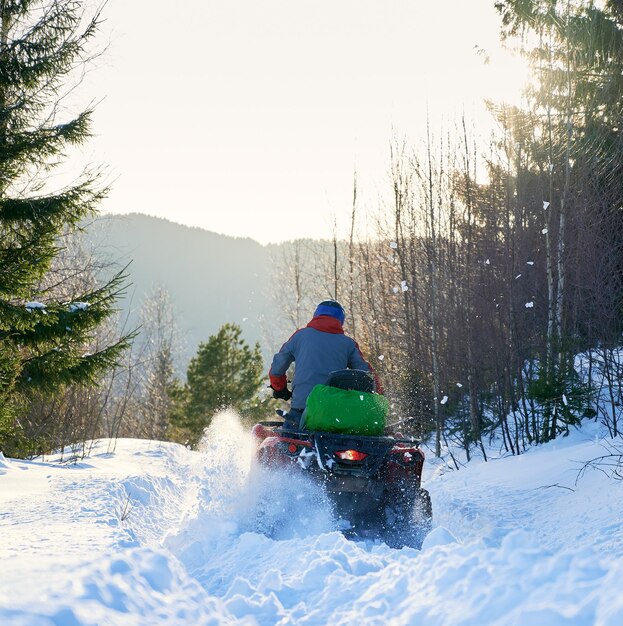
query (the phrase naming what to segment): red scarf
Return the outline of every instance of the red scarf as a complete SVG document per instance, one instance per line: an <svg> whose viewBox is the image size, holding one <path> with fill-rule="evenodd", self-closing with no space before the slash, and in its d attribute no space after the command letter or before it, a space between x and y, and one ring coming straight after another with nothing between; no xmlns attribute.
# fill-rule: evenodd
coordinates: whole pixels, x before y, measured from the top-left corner
<svg viewBox="0 0 623 626"><path fill-rule="evenodd" d="M329 315L321 315L313 318L307 325L308 328L312 328L322 332L333 334L344 334L344 331L339 320Z"/></svg>

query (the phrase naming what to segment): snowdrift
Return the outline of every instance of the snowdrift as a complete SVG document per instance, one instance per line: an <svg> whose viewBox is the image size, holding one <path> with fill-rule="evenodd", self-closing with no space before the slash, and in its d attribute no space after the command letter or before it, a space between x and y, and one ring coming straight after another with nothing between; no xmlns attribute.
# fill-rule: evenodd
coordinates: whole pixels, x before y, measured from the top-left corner
<svg viewBox="0 0 623 626"><path fill-rule="evenodd" d="M75 465L58 463L56 458L30 462L0 458L0 558L0 624L7 626L89 626L246 624L410 624L443 625L620 626L623 622L623 597L619 591L623 568L623 483L591 470L575 482L584 462L603 454L600 428L594 424L521 456L474 463L455 473L429 463L423 480L433 498L437 523L420 550L394 550L379 542L350 542L337 530L321 495L292 477L262 474L252 463L253 444L232 414L217 415L200 451L192 453L179 445L122 439L109 454L110 441L99 442L90 457ZM275 540L260 532L267 519L281 529ZM270 506L259 506L267 493L271 495Z"/></svg>

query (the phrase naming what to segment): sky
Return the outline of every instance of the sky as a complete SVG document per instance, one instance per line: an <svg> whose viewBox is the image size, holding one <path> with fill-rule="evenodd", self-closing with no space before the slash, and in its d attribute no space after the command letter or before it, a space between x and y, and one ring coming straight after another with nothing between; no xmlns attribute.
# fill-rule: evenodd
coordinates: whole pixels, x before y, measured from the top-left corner
<svg viewBox="0 0 623 626"><path fill-rule="evenodd" d="M168 0L107 0L99 41L109 44L80 89L97 104L87 159L105 166L113 189L101 207L105 213L140 212L234 236L251 237L264 244L302 237L331 237L335 223L339 235L347 232L356 170L360 212L376 207L388 186L389 145L393 137L408 137L415 145L423 136L427 117L439 128L464 113L483 129L491 121L484 117L482 99L517 100L522 68L499 44L499 19L491 0L219 0L182 0L174 5ZM485 65L482 49L493 61Z"/></svg>

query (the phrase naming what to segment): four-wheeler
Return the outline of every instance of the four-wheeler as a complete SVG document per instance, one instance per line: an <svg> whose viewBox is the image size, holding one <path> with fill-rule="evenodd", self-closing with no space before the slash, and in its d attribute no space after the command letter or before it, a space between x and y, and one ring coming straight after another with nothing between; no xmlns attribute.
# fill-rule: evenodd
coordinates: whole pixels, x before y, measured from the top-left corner
<svg viewBox="0 0 623 626"><path fill-rule="evenodd" d="M421 487L421 482L424 454L417 441L400 435L365 436L332 432L310 431L303 428L286 428L281 421L256 423L252 431L258 441L257 458L262 466L288 468L308 475L322 486L333 506L334 516L346 523L345 535L357 537L377 537L394 547L410 546L419 548L432 523L432 508L429 492ZM349 386L356 389L358 384L351 374ZM339 386L345 377L333 376Z"/></svg>

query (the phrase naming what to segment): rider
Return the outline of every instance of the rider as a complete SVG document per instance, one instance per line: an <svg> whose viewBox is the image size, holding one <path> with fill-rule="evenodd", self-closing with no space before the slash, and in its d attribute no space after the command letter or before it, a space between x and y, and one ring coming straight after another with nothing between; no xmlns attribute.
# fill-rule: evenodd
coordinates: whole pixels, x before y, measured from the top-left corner
<svg viewBox="0 0 623 626"><path fill-rule="evenodd" d="M374 375L378 392L382 394L382 388L374 370L364 358L356 342L344 334L343 325L345 317L345 310L336 300L325 300L318 305L311 320L306 327L298 330L288 339L274 356L269 374L273 397L287 401L292 398L291 409L285 416L287 426L298 426L305 407L306 399L315 385L325 383L329 374L334 371L348 368L369 371ZM286 372L293 361L296 365L292 386L292 393L288 390Z"/></svg>

